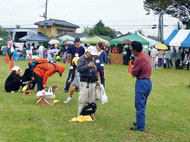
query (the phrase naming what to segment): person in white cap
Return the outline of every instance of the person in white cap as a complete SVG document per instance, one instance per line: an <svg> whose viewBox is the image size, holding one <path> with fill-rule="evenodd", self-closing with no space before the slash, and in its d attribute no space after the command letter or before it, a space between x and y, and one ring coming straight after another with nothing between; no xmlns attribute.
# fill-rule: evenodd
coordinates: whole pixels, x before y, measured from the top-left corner
<svg viewBox="0 0 190 142"><path fill-rule="evenodd" d="M78 115L81 115L81 113L84 107L88 105L88 103L92 103L95 102L95 89L96 85L99 85L97 73L97 68L94 63L93 60L94 57L98 55L98 53L96 47L92 46L89 46L85 54L86 55L81 56L78 61L77 64L77 69L80 74L80 89L78 103L79 103L78 108Z"/></svg>
<svg viewBox="0 0 190 142"><path fill-rule="evenodd" d="M10 70L12 70L11 73L8 77L5 82L5 88L6 92L10 92L14 93L14 92L19 90L20 87L22 82L20 74L21 70L22 71L20 67L16 66L15 66Z"/></svg>

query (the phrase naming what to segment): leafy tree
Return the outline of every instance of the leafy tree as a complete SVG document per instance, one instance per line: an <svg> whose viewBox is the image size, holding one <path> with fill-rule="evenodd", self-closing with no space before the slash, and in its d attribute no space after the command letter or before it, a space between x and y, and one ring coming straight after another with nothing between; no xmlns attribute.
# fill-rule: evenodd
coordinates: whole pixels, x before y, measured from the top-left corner
<svg viewBox="0 0 190 142"><path fill-rule="evenodd" d="M113 38L117 35L115 35L115 31L109 27L106 27L102 21L101 20L92 28L88 28L88 27L84 29L84 32L82 33L87 34L92 36L93 35L101 35L108 36L112 38Z"/></svg>
<svg viewBox="0 0 190 142"><path fill-rule="evenodd" d="M16 29L20 29L22 27L20 25L16 25Z"/></svg>
<svg viewBox="0 0 190 142"><path fill-rule="evenodd" d="M1 27L3 26L0 26L0 37L6 37L7 35L6 31Z"/></svg>
<svg viewBox="0 0 190 142"><path fill-rule="evenodd" d="M144 0L144 7L149 13L151 9L155 14L158 14L163 11L163 12L179 19L185 26L186 24L186 28L190 28L190 0Z"/></svg>

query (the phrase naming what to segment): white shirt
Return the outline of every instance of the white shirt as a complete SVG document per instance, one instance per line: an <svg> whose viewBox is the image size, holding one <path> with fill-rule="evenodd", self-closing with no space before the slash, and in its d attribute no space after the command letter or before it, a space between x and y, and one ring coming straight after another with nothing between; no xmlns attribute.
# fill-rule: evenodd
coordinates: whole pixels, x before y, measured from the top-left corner
<svg viewBox="0 0 190 142"><path fill-rule="evenodd" d="M153 48L151 51L150 57L151 56L152 57L156 57L156 56L158 53L157 49Z"/></svg>
<svg viewBox="0 0 190 142"><path fill-rule="evenodd" d="M44 50L44 46L40 46L39 48L39 52L43 52Z"/></svg>

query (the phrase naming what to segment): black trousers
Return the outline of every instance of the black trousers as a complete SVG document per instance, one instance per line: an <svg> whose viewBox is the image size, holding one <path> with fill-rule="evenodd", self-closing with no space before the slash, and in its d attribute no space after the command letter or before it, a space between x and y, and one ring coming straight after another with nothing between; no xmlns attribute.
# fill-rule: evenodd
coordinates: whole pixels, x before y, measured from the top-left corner
<svg viewBox="0 0 190 142"><path fill-rule="evenodd" d="M21 88L20 87L21 83L18 81L8 81L10 82L6 82L5 87L6 92L17 91Z"/></svg>
<svg viewBox="0 0 190 142"><path fill-rule="evenodd" d="M64 90L67 91L69 90L71 83L71 78L73 70L73 69L70 68L66 82Z"/></svg>
<svg viewBox="0 0 190 142"><path fill-rule="evenodd" d="M36 74L33 72L34 80L37 84L37 91L42 91L43 89L43 81L42 77L40 77Z"/></svg>
<svg viewBox="0 0 190 142"><path fill-rule="evenodd" d="M127 55L125 53L123 56L123 65L127 65Z"/></svg>
<svg viewBox="0 0 190 142"><path fill-rule="evenodd" d="M177 59L176 64L176 69L179 69L180 65L180 59Z"/></svg>
<svg viewBox="0 0 190 142"><path fill-rule="evenodd" d="M14 54L9 54L9 60L11 60L11 58L13 55Z"/></svg>

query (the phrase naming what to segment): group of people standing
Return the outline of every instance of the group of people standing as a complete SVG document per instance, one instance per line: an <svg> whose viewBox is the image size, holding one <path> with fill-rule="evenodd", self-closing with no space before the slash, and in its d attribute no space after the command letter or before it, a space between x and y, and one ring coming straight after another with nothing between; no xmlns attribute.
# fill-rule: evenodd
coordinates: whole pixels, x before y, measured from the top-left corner
<svg viewBox="0 0 190 142"><path fill-rule="evenodd" d="M72 86L69 98L66 103L69 103L72 97L72 95L76 89L80 90L79 95L79 101L78 114L79 116L81 112L84 107L89 103L95 102L95 87L96 85L100 85L98 81L98 72L100 73L101 83L105 86L104 70L104 66L106 59L106 54L104 50L104 45L103 43L99 43L98 42L96 46L89 46L86 50L80 44L80 38L76 38L75 43L72 47L67 49L67 51L63 54L69 54L71 55L71 59L70 61L71 63L67 80L64 88L65 92L68 92L71 84L72 82ZM46 62L46 58L43 62L38 64L32 69L28 69L32 72L28 81L34 81L37 86L37 91L41 91L46 88L48 87L47 82L48 78L57 72L58 73L59 73L61 77L63 72L64 72L65 68L64 66L56 63ZM20 76L21 68L17 67L14 67L11 73L7 79L5 83L5 90L8 92L13 92L18 91L20 87L23 82L23 77ZM39 59L39 60L43 60L43 59ZM25 71L26 72L27 68Z"/></svg>
<svg viewBox="0 0 190 142"><path fill-rule="evenodd" d="M64 90L68 92L72 82L72 87L68 99L63 103L68 103L71 101L74 91L79 90L78 106L78 110L77 114L81 115L82 110L88 105L95 102L95 91L96 86L100 86L98 75L98 71L100 76L101 83L105 88L105 82L104 73L105 75L104 64L106 63L107 53L110 53L106 49L103 43L97 43L96 46L89 46L86 50L80 44L80 38L75 38L75 44L63 54L69 54L71 57L71 63L69 71ZM151 77L152 68L150 58L149 56L142 52L143 48L141 42L133 41L130 45L132 54L137 58L134 61L134 66L131 73L132 77L137 79L135 89L135 98L136 118L136 122L134 122L134 127L131 127L131 130L139 131L143 131L146 129L145 124L145 114L146 104L147 100L152 88L152 83L150 79ZM38 59L43 61L32 68L27 68L25 71L25 75L28 76L30 81L34 81L34 85L37 84L37 91L41 91L46 88L48 88L47 83L48 78L57 72L61 77L65 70L65 66L58 64L49 62L44 59ZM18 91L22 82L23 84L23 77L20 76L20 72L23 71L18 67L14 67L11 73L7 79L5 83L5 90L8 92Z"/></svg>
<svg viewBox="0 0 190 142"><path fill-rule="evenodd" d="M180 46L177 50L175 47L171 48L170 47L166 50L157 50L156 48L152 48L149 50L149 54L151 58L152 64L153 69L158 68L156 69L167 68L180 69L186 67L189 71L190 55L190 50L188 49L182 49Z"/></svg>

